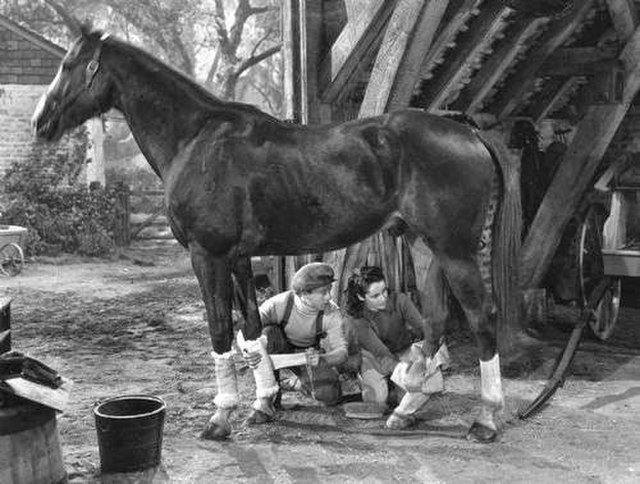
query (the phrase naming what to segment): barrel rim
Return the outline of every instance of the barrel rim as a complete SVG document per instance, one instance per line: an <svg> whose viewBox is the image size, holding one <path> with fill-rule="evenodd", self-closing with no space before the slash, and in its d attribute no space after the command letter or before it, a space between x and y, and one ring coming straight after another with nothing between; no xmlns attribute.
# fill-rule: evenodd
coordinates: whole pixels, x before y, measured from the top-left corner
<svg viewBox="0 0 640 484"><path fill-rule="evenodd" d="M124 395L110 398L106 400L97 402L93 410L95 415L104 418L123 420L152 416L166 410L166 403L162 398L151 395L144 395L134 394L132 395ZM115 401L121 401L124 400L144 400L153 401L160 404L158 408L149 412L132 415L111 415L103 413L99 410L102 406Z"/></svg>

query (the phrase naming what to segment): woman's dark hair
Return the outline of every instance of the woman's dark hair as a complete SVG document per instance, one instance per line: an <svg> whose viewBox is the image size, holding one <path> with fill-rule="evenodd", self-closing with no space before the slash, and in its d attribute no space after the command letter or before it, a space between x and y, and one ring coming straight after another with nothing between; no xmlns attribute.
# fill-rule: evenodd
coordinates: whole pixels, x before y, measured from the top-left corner
<svg viewBox="0 0 640 484"><path fill-rule="evenodd" d="M371 284L386 280L381 268L377 266L364 266L359 269L355 270L349 278L345 292L346 296L345 310L350 315L354 317L362 317L364 306L364 302L360 298L364 298Z"/></svg>

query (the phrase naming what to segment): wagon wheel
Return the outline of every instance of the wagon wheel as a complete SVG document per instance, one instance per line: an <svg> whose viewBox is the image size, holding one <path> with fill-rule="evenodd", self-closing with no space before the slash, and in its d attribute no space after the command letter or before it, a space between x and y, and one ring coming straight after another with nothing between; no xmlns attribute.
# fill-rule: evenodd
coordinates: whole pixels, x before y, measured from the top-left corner
<svg viewBox="0 0 640 484"><path fill-rule="evenodd" d="M605 210L599 205L592 205L588 210L579 232L579 248L578 252L579 264L579 280L583 307L586 307L588 299L600 280L605 276L602 252L603 228L607 215ZM589 321L589 325L594 335L602 341L606 340L613 332L618 316L621 294L621 282L619 278L613 278L612 283L608 286Z"/></svg>
<svg viewBox="0 0 640 484"><path fill-rule="evenodd" d="M20 246L12 242L5 245L0 249L0 274L8 276L14 276L21 272L24 262L24 255Z"/></svg>

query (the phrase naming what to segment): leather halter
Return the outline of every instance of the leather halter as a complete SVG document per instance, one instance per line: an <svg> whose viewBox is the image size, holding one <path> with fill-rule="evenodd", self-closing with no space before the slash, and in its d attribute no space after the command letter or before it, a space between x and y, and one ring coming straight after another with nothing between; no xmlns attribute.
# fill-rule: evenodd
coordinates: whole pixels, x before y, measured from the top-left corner
<svg viewBox="0 0 640 484"><path fill-rule="evenodd" d="M86 67L85 74L85 87L88 89L91 85L100 66L99 60L102 52L102 48L105 40L108 38L109 34L104 33L100 38L98 45L91 59Z"/></svg>

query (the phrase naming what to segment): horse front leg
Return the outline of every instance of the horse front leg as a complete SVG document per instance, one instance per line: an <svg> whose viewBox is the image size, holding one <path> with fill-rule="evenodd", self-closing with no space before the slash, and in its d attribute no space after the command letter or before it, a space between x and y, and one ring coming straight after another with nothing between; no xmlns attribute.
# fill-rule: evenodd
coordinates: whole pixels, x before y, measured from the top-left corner
<svg viewBox="0 0 640 484"><path fill-rule="evenodd" d="M243 333L246 340L253 340L260 336L261 332L261 326L257 303L255 286L250 257L239 257L236 261L233 268L233 272L241 292L243 301L243 306L241 309L245 322Z"/></svg>
<svg viewBox="0 0 640 484"><path fill-rule="evenodd" d="M234 265L233 271L243 296L243 305L242 312L246 323L241 331L246 343L245 348L251 351L259 351L263 357L253 372L256 385L256 399L253 405L254 411L247 421L249 423L257 423L272 420L275 414L275 409L273 405L273 401L279 390L279 386L276 380L273 367L266 350L267 336L261 336L262 326L260 321L250 257L239 257Z"/></svg>
<svg viewBox="0 0 640 484"><path fill-rule="evenodd" d="M498 432L495 416L504 409L504 396L501 383L500 361L497 349L496 320L493 316L489 315L489 300L478 265L472 258L453 261L448 261L445 267L445 272L451 288L455 296L461 305L474 336L479 350L479 355L481 375L481 406L479 414L472 425L466 438L480 442L492 442L497 438Z"/></svg>
<svg viewBox="0 0 640 484"><path fill-rule="evenodd" d="M197 243L191 243L190 248L191 262L199 284L207 315L208 326L213 349L212 355L214 359L217 391L214 401L216 411L201 434L202 438L213 440L223 440L231 434L231 426L229 420L232 411L237 407L239 400L237 380L232 351L233 330L231 314L231 302L232 294L231 273L229 262L226 257L214 257L209 254Z"/></svg>

